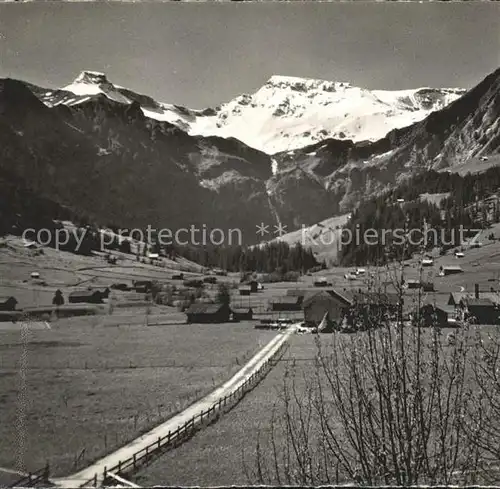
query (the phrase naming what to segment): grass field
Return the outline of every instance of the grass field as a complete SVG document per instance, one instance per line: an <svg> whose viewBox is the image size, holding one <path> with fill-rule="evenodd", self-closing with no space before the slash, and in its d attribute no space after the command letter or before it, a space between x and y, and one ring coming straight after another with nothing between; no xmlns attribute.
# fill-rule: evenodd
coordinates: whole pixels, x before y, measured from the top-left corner
<svg viewBox="0 0 500 489"><path fill-rule="evenodd" d="M215 424L197 433L189 443L169 452L133 477L134 482L142 486L164 485L171 486L207 486L261 484L255 475L256 465L255 453L260 435L261 449L271 462L270 446L263 442L269 435L273 412L276 419L283 418L282 406L279 401L282 395L284 379L294 371L295 384L299 399L306 391L306 386L311 383L314 370L314 361L317 351L314 335L293 335L290 341L290 347L281 360L255 389L246 395L240 403ZM320 335L323 347L326 351L332 338L331 335ZM495 334L500 334L497 327L484 326L483 331ZM441 339L446 342L446 336L453 329L443 328ZM278 447L280 443L279 427L277 427ZM424 335L429 334L429 330L423 330ZM342 339L348 339L348 335L342 335ZM197 470L190 470L194 466Z"/></svg>
<svg viewBox="0 0 500 489"><path fill-rule="evenodd" d="M0 466L14 468L22 459L27 469L36 469L48 460L57 475L72 471L78 458L77 467L131 439L140 432L154 426L210 391L237 371L258 348L270 340L273 334L254 330L253 324L187 325L153 326L116 324L118 318L97 317L91 318L73 318L51 323L51 329L31 331L27 335L26 351L21 331L0 331L0 409L3 415L0 430ZM22 376L23 351L27 352L24 363L24 381ZM19 447L19 453L11 447Z"/></svg>
<svg viewBox="0 0 500 489"><path fill-rule="evenodd" d="M254 455L259 431L267 431L270 424L273 408L278 397L289 362L294 358L306 370L312 363L316 349L313 335L296 335L291 338L291 346L279 363L271 370L263 381L252 391L245 396L242 401L216 423L197 433L189 442L166 454L135 476L133 480L142 486L163 485L194 486L243 485L258 482L247 478L246 468L253 469ZM189 469L196 467L196 471Z"/></svg>

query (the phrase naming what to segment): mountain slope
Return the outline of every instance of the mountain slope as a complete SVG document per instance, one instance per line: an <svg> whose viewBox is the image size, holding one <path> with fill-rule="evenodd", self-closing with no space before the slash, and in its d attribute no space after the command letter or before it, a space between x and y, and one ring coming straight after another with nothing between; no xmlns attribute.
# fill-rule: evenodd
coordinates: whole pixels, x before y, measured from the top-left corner
<svg viewBox="0 0 500 489"><path fill-rule="evenodd" d="M147 97L110 84L100 74L84 75L67 90L55 91L13 80L0 80L0 170L23 182L34 193L84 214L103 225L113 223L119 227L167 227L173 230L195 226L199 228L241 229L245 245L257 242L256 225L263 223L271 227L279 222L290 231L354 210L362 200L394 186L411 175L431 168L444 169L499 152L500 74L499 69L463 96L411 126L393 130L377 141L355 141L347 139L328 139L303 148L277 153L272 157L235 139L216 136L195 136L173 124L146 116L148 110L166 111L165 107ZM198 117L215 117L214 113L195 113L176 107L187 125Z"/></svg>
<svg viewBox="0 0 500 489"><path fill-rule="evenodd" d="M227 234L228 229L239 228L247 240L255 239L255 220L271 220L265 181L271 174L271 165L267 155L246 147L238 141L189 136L175 126L146 118L137 102L127 105L112 100L101 94L83 103L68 107L61 104L51 109L41 103L24 83L7 79L0 81L0 169L24 181L29 188L41 195L49 196L56 202L69 206L102 224L114 223L118 226L168 228L173 231L193 225L200 229L220 228ZM242 212L241 196L245 196L246 214Z"/></svg>
<svg viewBox="0 0 500 489"><path fill-rule="evenodd" d="M499 153L500 149L500 68L461 97L443 109L433 113L423 120L408 127L391 131L383 138L375 142L357 143L350 141L329 140L294 151L281 153L273 156L279 172L272 178L282 182L296 168L303 172L302 179L307 178L312 182L321 182L323 188L328 193L331 209L324 212L320 219L352 210L361 200L393 186L413 173L432 168L437 169L452 168L473 158ZM289 181L285 188L293 189L294 183Z"/></svg>
<svg viewBox="0 0 500 489"><path fill-rule="evenodd" d="M139 103L143 112L147 117L174 124L192 135L216 136L239 139L248 145L270 154L299 148L329 138L359 141L367 140L374 141L384 137L391 130L409 125L423 119L434 111L441 109L462 95L466 90L425 88L397 91L369 90L352 86L347 83L273 75L255 94L243 94L216 108L199 111L158 102L151 98L112 84L103 73L84 71L69 85L57 90L39 91L37 94L43 102L50 106L62 104L70 106L85 102L101 94L112 100L124 104Z"/></svg>

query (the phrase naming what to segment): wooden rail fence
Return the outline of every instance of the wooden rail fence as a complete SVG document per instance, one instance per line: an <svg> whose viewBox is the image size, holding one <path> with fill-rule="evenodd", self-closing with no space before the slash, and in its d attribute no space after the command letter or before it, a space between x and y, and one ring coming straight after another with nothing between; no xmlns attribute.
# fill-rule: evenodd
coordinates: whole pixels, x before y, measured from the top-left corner
<svg viewBox="0 0 500 489"><path fill-rule="evenodd" d="M18 487L34 487L42 482L46 487L49 483L49 477L50 471L48 463L46 466L34 472L31 472L21 478L14 483L9 486L9 488Z"/></svg>
<svg viewBox="0 0 500 489"><path fill-rule="evenodd" d="M175 430L133 454L130 458L121 461L116 465L112 467L105 467L102 478L103 484L107 479L107 473L111 472L121 476L132 473L142 466L148 463L153 457L170 449L174 448L192 436L196 430L216 420L222 414L232 409L246 393L253 389L268 373L281 357L288 346L285 340L269 359L264 362L259 370L255 372L242 384L234 391L220 399L207 410L203 410ZM86 481L78 487L97 487L99 483L99 478L97 472L93 478Z"/></svg>

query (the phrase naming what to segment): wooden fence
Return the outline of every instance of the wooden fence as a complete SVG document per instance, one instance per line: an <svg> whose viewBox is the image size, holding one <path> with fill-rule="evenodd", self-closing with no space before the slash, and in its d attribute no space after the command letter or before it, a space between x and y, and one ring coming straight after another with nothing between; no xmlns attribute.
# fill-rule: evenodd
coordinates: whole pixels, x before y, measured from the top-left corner
<svg viewBox="0 0 500 489"><path fill-rule="evenodd" d="M8 487L12 488L17 487L34 487L42 482L45 486L49 486L49 477L50 471L48 463L45 467L34 472L31 472L24 476Z"/></svg>
<svg viewBox="0 0 500 489"><path fill-rule="evenodd" d="M163 437L159 437L158 440L136 452L132 457L121 461L116 465L112 467L105 467L103 472L102 483L106 481L108 472L123 476L129 473L132 473L142 466L148 463L154 457L177 446L192 436L198 429L215 421L222 414L232 409L246 393L253 389L268 373L281 357L289 345L285 340L272 356L262 364L261 368L255 372L242 384L234 391L220 399L208 409L194 416L188 421ZM97 472L93 478L84 482L80 487L97 487L99 483L99 478Z"/></svg>

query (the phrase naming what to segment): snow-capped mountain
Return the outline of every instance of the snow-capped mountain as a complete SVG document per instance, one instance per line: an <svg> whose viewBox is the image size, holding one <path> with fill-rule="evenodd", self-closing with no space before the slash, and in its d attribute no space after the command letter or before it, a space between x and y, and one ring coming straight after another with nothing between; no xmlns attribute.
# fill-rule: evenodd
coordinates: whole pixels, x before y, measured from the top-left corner
<svg viewBox="0 0 500 489"><path fill-rule="evenodd" d="M408 126L425 118L432 112L442 109L465 93L464 89L452 88L424 88L394 91L370 90L352 86L348 83L282 76L273 76L255 93L241 95L215 109L195 110L161 102L111 83L103 73L84 71L71 84L60 89L37 94L46 105L51 106L62 104L71 106L85 102L97 96L104 96L116 102L125 104L138 103L145 116L174 124L191 135L233 137L252 147L270 154L297 149L330 138L351 140L355 142L379 140L394 129Z"/></svg>

